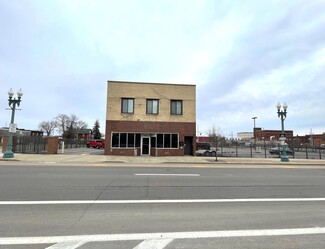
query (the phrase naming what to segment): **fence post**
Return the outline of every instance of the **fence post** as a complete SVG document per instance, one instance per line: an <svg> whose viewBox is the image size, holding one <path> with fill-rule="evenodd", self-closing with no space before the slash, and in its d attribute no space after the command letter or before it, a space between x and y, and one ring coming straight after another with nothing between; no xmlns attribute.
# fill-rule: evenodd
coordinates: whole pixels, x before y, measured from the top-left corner
<svg viewBox="0 0 325 249"><path fill-rule="evenodd" d="M36 138L37 142L37 152L36 150L37 154L39 154L40 140L41 139Z"/></svg>
<svg viewBox="0 0 325 249"><path fill-rule="evenodd" d="M251 158L253 157L253 153L252 152L253 148L251 144L250 148Z"/></svg>
<svg viewBox="0 0 325 249"><path fill-rule="evenodd" d="M30 146L30 144L27 144L27 140L26 137L21 137L19 140L19 142L17 148L21 147L20 148L21 153L24 153L25 154L27 150L27 146Z"/></svg>
<svg viewBox="0 0 325 249"><path fill-rule="evenodd" d="M238 157L238 144L236 144L236 157Z"/></svg>
<svg viewBox="0 0 325 249"><path fill-rule="evenodd" d="M319 146L319 159L322 159L321 154L321 148Z"/></svg>
<svg viewBox="0 0 325 249"><path fill-rule="evenodd" d="M307 144L305 148L306 148L306 159L308 159L308 149Z"/></svg>
<svg viewBox="0 0 325 249"><path fill-rule="evenodd" d="M50 154L57 154L58 146L58 137L48 137L48 149L47 153Z"/></svg>

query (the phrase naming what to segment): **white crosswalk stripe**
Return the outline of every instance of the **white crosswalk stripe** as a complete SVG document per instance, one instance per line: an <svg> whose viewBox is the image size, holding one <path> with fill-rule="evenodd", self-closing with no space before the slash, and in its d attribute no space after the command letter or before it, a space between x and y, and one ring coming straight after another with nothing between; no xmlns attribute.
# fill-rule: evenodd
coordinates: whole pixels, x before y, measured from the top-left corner
<svg viewBox="0 0 325 249"><path fill-rule="evenodd" d="M172 239L150 239L142 242L137 246L133 249L162 249L168 244L172 241L174 240Z"/></svg>
<svg viewBox="0 0 325 249"><path fill-rule="evenodd" d="M64 242L56 244L46 248L47 249L76 249L88 242L80 241L76 241L78 242Z"/></svg>
<svg viewBox="0 0 325 249"><path fill-rule="evenodd" d="M301 228L279 229L246 230L212 231L181 232L159 233L144 233L122 234L108 234L86 235L55 236L41 237L4 237L0 238L0 245L39 244L50 244L73 243L78 243L99 242L122 241L149 240L165 240L184 239L220 238L241 237L270 236L299 235L325 234L325 227L313 227L311 228Z"/></svg>

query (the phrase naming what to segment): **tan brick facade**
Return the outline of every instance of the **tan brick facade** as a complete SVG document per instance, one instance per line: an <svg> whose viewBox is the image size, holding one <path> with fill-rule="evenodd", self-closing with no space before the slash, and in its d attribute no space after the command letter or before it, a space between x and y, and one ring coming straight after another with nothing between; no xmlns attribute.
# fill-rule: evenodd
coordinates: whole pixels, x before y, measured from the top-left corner
<svg viewBox="0 0 325 249"><path fill-rule="evenodd" d="M194 155L195 149L196 117L196 108L195 85L183 85L148 83L126 82L109 81L108 84L106 126L106 133L105 154L110 155L123 155L132 156L137 155L160 156L173 156ZM158 113L154 114L148 114L147 111L148 100L155 100L158 105ZM122 102L125 98L132 99L132 113L123 113ZM178 100L182 109L180 115L174 115L171 110L172 102Z"/></svg>
<svg viewBox="0 0 325 249"><path fill-rule="evenodd" d="M109 120L142 121L175 122L196 122L196 109L195 86L191 85L179 85L169 84L147 83L119 82L108 82L108 95L106 119ZM130 115L121 113L121 98L135 98L134 114ZM146 115L146 99L159 99L159 111L158 115ZM170 115L170 100L177 99L183 100L183 115Z"/></svg>

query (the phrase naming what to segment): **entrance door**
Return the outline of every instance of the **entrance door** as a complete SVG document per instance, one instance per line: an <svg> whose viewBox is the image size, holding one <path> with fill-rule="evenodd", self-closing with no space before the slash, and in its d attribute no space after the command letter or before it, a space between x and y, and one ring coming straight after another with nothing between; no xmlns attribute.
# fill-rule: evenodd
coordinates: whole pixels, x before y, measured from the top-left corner
<svg viewBox="0 0 325 249"><path fill-rule="evenodd" d="M142 137L142 155L149 155L150 147L150 138L148 137Z"/></svg>
<svg viewBox="0 0 325 249"><path fill-rule="evenodd" d="M187 155L193 155L193 149L192 151L193 143L193 137L185 136L185 149L184 154Z"/></svg>

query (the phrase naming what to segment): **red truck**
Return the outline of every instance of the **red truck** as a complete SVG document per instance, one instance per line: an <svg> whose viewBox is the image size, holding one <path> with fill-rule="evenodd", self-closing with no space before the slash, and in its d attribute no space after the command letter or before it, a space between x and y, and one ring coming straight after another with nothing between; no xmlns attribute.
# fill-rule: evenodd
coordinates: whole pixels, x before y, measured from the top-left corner
<svg viewBox="0 0 325 249"><path fill-rule="evenodd" d="M92 147L93 148L102 149L100 148L105 148L105 144L103 140L95 140L87 142L86 147L88 148Z"/></svg>

